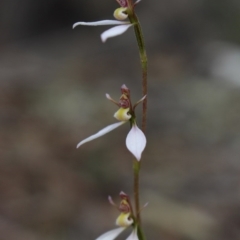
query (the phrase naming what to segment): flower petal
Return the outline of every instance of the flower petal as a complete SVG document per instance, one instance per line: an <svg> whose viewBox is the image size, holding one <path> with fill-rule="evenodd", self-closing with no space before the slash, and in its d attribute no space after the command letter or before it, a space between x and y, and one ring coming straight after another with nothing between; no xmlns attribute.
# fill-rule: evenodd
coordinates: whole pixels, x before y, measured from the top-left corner
<svg viewBox="0 0 240 240"><path fill-rule="evenodd" d="M125 123L126 122L118 122L113 124L112 124L104 128L95 134L90 136L90 137L87 138L78 143L77 148L78 148L83 144L87 142L91 141L104 135L118 127Z"/></svg>
<svg viewBox="0 0 240 240"><path fill-rule="evenodd" d="M138 161L140 161L142 152L145 148L146 144L146 138L143 132L138 128L136 124L134 124L131 129L127 136L126 141L126 145L129 151L135 156Z"/></svg>
<svg viewBox="0 0 240 240"><path fill-rule="evenodd" d="M130 235L126 240L139 240L137 233L137 228L135 228Z"/></svg>
<svg viewBox="0 0 240 240"><path fill-rule="evenodd" d="M125 227L119 227L121 228L117 228L109 231L103 234L99 237L95 240L114 240L120 233L126 229Z"/></svg>
<svg viewBox="0 0 240 240"><path fill-rule="evenodd" d="M120 21L116 20L100 20L102 21L88 22L76 22L73 26L74 29L75 27L80 25L93 26L109 25L120 25L129 24L129 22Z"/></svg>
<svg viewBox="0 0 240 240"><path fill-rule="evenodd" d="M113 15L115 18L116 19L121 21L127 19L128 15L127 12L127 8L119 7L121 8L118 8L115 10Z"/></svg>
<svg viewBox="0 0 240 240"><path fill-rule="evenodd" d="M126 31L127 31L128 28L132 26L132 24L124 24L126 25L116 26L107 30L101 34L101 38L102 42L104 42L109 38L117 36L122 34Z"/></svg>
<svg viewBox="0 0 240 240"><path fill-rule="evenodd" d="M107 92L106 94L106 98L111 101L119 107L119 103L112 98Z"/></svg>
<svg viewBox="0 0 240 240"><path fill-rule="evenodd" d="M131 109L127 108L123 108L121 107L114 115L115 118L120 121L125 121L129 120L132 116L129 114L129 110Z"/></svg>
<svg viewBox="0 0 240 240"><path fill-rule="evenodd" d="M138 102L134 104L133 109L134 110L138 104L144 101L147 96L148 95L146 95L142 97Z"/></svg>
<svg viewBox="0 0 240 240"><path fill-rule="evenodd" d="M117 219L116 220L116 225L123 227L127 227L131 225L133 223L133 219L130 216L130 212L126 213L125 212L121 212L121 213Z"/></svg>

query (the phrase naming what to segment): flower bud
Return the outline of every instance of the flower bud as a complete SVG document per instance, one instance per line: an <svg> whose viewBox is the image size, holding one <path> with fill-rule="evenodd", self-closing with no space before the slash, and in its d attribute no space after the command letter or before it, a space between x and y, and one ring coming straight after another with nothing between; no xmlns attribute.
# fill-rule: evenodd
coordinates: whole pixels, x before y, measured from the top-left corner
<svg viewBox="0 0 240 240"><path fill-rule="evenodd" d="M122 21L120 20L125 20L128 16L127 11L126 13L127 8L121 7L119 8L117 8L114 12L114 14L113 14L116 19Z"/></svg>

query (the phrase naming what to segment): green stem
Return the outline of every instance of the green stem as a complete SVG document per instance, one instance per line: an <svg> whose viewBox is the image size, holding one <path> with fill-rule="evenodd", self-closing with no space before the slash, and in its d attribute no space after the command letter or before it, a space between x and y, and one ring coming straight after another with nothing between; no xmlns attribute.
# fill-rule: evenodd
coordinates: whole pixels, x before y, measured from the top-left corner
<svg viewBox="0 0 240 240"><path fill-rule="evenodd" d="M129 16L130 22L134 24L134 29L136 38L138 45L141 63L142 73L142 94L143 96L147 95L147 78L148 62L145 47L143 35L141 28L140 23L132 8L132 11L129 11ZM146 133L146 129L147 109L147 98L145 98L144 102L143 100L142 117L142 130L145 134Z"/></svg>
<svg viewBox="0 0 240 240"><path fill-rule="evenodd" d="M140 23L134 11L134 4L132 0L127 0L128 4L128 16L131 23L133 24L136 38L138 45L141 63L142 73L142 94L143 96L147 95L147 58L144 41L143 34L141 28ZM134 171L134 195L135 205L136 223L138 226L138 234L139 240L145 240L145 239L141 226L140 206L139 193L139 180L140 166L141 166L139 161L135 160L134 163L133 167ZM147 98L145 98L143 102L142 109L142 130L145 134L146 133L146 129L147 109Z"/></svg>
<svg viewBox="0 0 240 240"><path fill-rule="evenodd" d="M138 227L137 232L139 240L145 240L145 236L144 235L141 227Z"/></svg>
<svg viewBox="0 0 240 240"><path fill-rule="evenodd" d="M133 0L127 0L128 2L128 16L131 23L133 24L136 38L138 45L141 63L142 73L142 94L143 96L147 95L147 58L144 41L143 34L141 28L140 23L134 11L134 5L132 1ZM139 177L140 169L141 165L139 161L135 160L134 163L133 167L134 171L134 192L135 208L136 220L138 227L138 236L139 240L145 240L145 239L141 226L140 206L139 193ZM145 98L143 102L142 109L142 130L145 134L146 133L146 129L147 109L147 98Z"/></svg>
<svg viewBox="0 0 240 240"><path fill-rule="evenodd" d="M139 161L135 160L134 161L133 167L134 171L134 192L135 208L136 222L137 220L136 226L137 224L137 229L138 239L141 240L145 240L145 235L144 237L143 231L141 225L140 207L139 194L139 174L141 165Z"/></svg>
<svg viewBox="0 0 240 240"><path fill-rule="evenodd" d="M140 207L139 192L139 178L140 166L140 162L136 160L134 160L133 168L134 170L134 194L135 206L135 210L136 218L139 226L140 225L141 225Z"/></svg>

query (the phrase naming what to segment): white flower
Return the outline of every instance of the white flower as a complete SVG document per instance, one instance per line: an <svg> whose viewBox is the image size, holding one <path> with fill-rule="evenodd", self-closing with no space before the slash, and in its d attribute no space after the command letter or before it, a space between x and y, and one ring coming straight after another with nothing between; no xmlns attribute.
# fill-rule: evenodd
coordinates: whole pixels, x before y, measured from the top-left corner
<svg viewBox="0 0 240 240"><path fill-rule="evenodd" d="M123 231L129 227L133 227L133 231L132 232L126 240L139 240L138 238L137 231L137 227L134 223L132 208L130 200L128 195L123 192L120 192L121 201L119 207L115 204L110 196L108 198L110 204L118 208L121 212L119 216L118 216L116 220L116 225L120 227L107 232L103 234L95 240L113 240L117 238Z"/></svg>
<svg viewBox="0 0 240 240"><path fill-rule="evenodd" d="M73 28L80 25L92 26L111 25L118 25L120 26L116 26L107 30L101 34L101 38L102 42L104 42L109 38L117 36L122 34L128 30L133 24L128 21L122 21L128 18L128 14L129 10L128 1L124 0L117 0L121 7L116 9L113 14L113 16L118 20L105 20L93 22L78 22L73 25ZM139 0L133 4L133 7L138 3L141 1Z"/></svg>
<svg viewBox="0 0 240 240"><path fill-rule="evenodd" d="M100 137L117 128L127 122L130 122L131 128L127 136L126 140L126 144L127 148L135 157L138 161L140 161L143 150L144 151L146 144L146 138L144 134L138 127L136 123L134 110L137 105L143 101L146 97L145 95L142 99L141 99L132 107L131 101L130 98L130 90L125 86L127 85L122 85L121 90L122 94L120 98L119 103L112 99L110 95L106 93L106 98L113 102L114 103L119 107L118 111L114 114L114 116L119 122L110 125L102 129L96 133L79 142L77 145L77 149L78 148L85 143L93 140Z"/></svg>

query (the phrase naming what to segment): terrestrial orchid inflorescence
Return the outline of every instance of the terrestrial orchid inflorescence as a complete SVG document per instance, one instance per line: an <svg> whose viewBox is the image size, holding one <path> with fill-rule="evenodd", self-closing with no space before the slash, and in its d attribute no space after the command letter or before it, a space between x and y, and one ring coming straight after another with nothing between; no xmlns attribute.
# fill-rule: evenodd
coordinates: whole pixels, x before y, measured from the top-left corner
<svg viewBox="0 0 240 240"><path fill-rule="evenodd" d="M122 21L128 18L128 12L130 8L128 1L124 0L117 0L121 7L116 9L113 14L116 20L104 20L92 22L76 22L73 26L73 28L80 25L93 26L112 25L119 25L114 27L113 27L105 31L101 34L101 38L102 42L104 42L109 38L117 36L122 34L128 30L134 23L132 23L129 21ZM139 0L133 4L133 7L138 3L141 1Z"/></svg>
<svg viewBox="0 0 240 240"><path fill-rule="evenodd" d="M80 25L92 26L109 25L118 25L107 30L100 35L103 42L104 42L109 38L120 35L127 31L130 27L133 27L137 41L141 61L142 73L142 98L136 103L132 105L130 94L130 91L124 83L121 88L121 94L119 101L115 101L109 94L106 94L106 98L117 105L118 109L113 116L119 121L102 129L98 132L77 143L77 148L88 142L100 137L117 128L125 123L129 123L130 127L130 130L126 138L126 147L134 156L133 164L134 184L134 203L135 211L133 211L132 205L128 196L123 192L120 193L121 201L119 208L120 214L116 221L116 225L120 227L106 232L95 240L113 240L118 237L118 235L127 228L132 227L132 232L126 240L145 240L145 238L141 226L140 211L139 188L139 183L140 161L146 145L146 138L144 133L146 128L147 102L147 59L143 37L143 36L139 21L135 13L134 9L136 5L141 0L137 0L133 4L133 0L116 0L120 6L120 7L115 10L113 14L116 20L105 20L93 22L78 22L73 25L73 28ZM142 131L137 125L136 120L135 107L142 102ZM116 205L109 196L109 200L112 205L116 206Z"/></svg>

